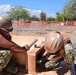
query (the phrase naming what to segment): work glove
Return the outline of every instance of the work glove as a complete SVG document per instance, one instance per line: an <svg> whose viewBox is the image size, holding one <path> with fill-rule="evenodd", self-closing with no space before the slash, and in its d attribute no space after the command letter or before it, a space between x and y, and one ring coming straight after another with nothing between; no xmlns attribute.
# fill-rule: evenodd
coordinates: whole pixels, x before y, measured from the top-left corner
<svg viewBox="0 0 76 75"><path fill-rule="evenodd" d="M48 61L49 61L45 56L41 56L43 57L37 62L40 64L44 64Z"/></svg>

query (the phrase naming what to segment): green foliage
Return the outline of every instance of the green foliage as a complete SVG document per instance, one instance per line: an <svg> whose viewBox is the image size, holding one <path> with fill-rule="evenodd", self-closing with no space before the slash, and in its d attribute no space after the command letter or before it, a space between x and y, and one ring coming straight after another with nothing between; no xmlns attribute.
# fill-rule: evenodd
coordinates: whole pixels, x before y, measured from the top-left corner
<svg viewBox="0 0 76 75"><path fill-rule="evenodd" d="M30 20L35 21L39 21L39 18L37 16L33 15L34 16L30 17Z"/></svg>
<svg viewBox="0 0 76 75"><path fill-rule="evenodd" d="M30 16L29 12L22 6L15 6L11 8L9 12L7 12L7 13L11 19L15 20L24 19L28 19Z"/></svg>
<svg viewBox="0 0 76 75"><path fill-rule="evenodd" d="M76 1L74 0L70 0L70 1L66 3L63 9L63 12L61 13L56 12L58 13L56 13L57 15L57 21L62 21L71 20L75 20L76 18Z"/></svg>
<svg viewBox="0 0 76 75"><path fill-rule="evenodd" d="M40 14L40 18L42 21L46 21L46 13L45 12L41 12Z"/></svg>
<svg viewBox="0 0 76 75"><path fill-rule="evenodd" d="M76 1L74 0L70 0L70 1L66 3L63 10L65 15L66 19L71 20L72 20L76 19Z"/></svg>
<svg viewBox="0 0 76 75"><path fill-rule="evenodd" d="M55 18L49 17L48 16L47 21L55 21Z"/></svg>
<svg viewBox="0 0 76 75"><path fill-rule="evenodd" d="M16 6L12 7L9 11L8 13L7 11L8 16L12 19L14 20L25 19L29 19L35 21L40 21L38 20L47 21L45 20L50 21L55 21L55 18L50 17L46 18L47 17L45 12L42 11L40 14L40 18L38 18L38 17L34 15L31 17L30 18L30 13L24 8L26 7L20 6ZM56 15L57 14L56 20L59 21L73 20L76 20L76 0L69 0L65 5L63 9L63 12L58 13L57 11Z"/></svg>
<svg viewBox="0 0 76 75"><path fill-rule="evenodd" d="M57 13L57 21L64 21L64 15L65 17L64 13Z"/></svg>
<svg viewBox="0 0 76 75"><path fill-rule="evenodd" d="M72 20L72 15L71 14L59 13L57 16L57 21L61 21Z"/></svg>

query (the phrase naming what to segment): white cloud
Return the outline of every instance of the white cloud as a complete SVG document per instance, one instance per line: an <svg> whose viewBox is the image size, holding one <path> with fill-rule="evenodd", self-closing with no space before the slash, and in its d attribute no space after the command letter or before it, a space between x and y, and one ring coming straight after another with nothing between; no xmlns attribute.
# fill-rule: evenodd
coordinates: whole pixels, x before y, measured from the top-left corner
<svg viewBox="0 0 76 75"><path fill-rule="evenodd" d="M12 7L9 5L0 5L0 11L4 12L9 11L9 9Z"/></svg>
<svg viewBox="0 0 76 75"><path fill-rule="evenodd" d="M0 14L6 14L7 10L8 12L12 6L10 5L0 5ZM29 11L31 15L35 15L39 17L41 12L43 11L41 10L35 10L37 9L32 10L27 8L24 8ZM47 17L51 17L49 16L54 17L57 15L50 13L48 13L44 11L46 13Z"/></svg>
<svg viewBox="0 0 76 75"><path fill-rule="evenodd" d="M28 10L30 12L31 16L34 15L39 16L42 11L43 10L35 10L37 9L32 10L27 8L25 9Z"/></svg>
<svg viewBox="0 0 76 75"><path fill-rule="evenodd" d="M32 14L30 15L35 15L39 17L41 12L42 12L42 10L38 10L34 9L36 10L26 9ZM56 17L56 14L52 13L50 13L43 11L46 13L47 17L51 17L49 16L53 17Z"/></svg>
<svg viewBox="0 0 76 75"><path fill-rule="evenodd" d="M47 13L47 17L54 17L55 19L56 15L57 14L52 13Z"/></svg>
<svg viewBox="0 0 76 75"><path fill-rule="evenodd" d="M8 12L12 6L10 5L0 5L0 14L6 14L7 10ZM42 10L33 10L26 8L25 9L29 11L31 15L34 15L39 16L39 14L40 14Z"/></svg>
<svg viewBox="0 0 76 75"><path fill-rule="evenodd" d="M31 12L36 13L41 13L43 11L41 10L34 10Z"/></svg>
<svg viewBox="0 0 76 75"><path fill-rule="evenodd" d="M37 9L33 10L26 8L31 14L32 15L30 16L35 15L39 17L41 12L42 12L42 10L35 10ZM49 16L53 17L56 17L56 14L52 13L49 13L44 11L46 13L47 17L51 17Z"/></svg>
<svg viewBox="0 0 76 75"><path fill-rule="evenodd" d="M11 6L9 5L0 5L0 14L5 15L3 14L7 14L5 13L10 10Z"/></svg>

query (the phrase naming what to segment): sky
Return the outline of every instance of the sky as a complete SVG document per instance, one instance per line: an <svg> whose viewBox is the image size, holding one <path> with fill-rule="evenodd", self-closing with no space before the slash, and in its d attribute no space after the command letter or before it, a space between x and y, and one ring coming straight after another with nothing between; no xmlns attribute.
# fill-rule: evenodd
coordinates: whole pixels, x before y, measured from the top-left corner
<svg viewBox="0 0 76 75"><path fill-rule="evenodd" d="M20 6L18 5L25 7L31 14L32 15L40 16L38 15L43 11L46 13L47 17L51 17L49 16L54 17L56 17L56 12L62 12L63 10L64 5L70 0L1 0L0 3L0 14L5 14L8 10L9 12L9 9L13 6Z"/></svg>

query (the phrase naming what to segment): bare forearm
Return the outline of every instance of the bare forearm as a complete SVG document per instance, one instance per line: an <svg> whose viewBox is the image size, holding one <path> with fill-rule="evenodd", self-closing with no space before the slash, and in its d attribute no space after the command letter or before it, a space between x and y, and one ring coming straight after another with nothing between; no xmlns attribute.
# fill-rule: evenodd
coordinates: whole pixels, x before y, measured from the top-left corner
<svg viewBox="0 0 76 75"><path fill-rule="evenodd" d="M26 50L26 49L16 45L13 46L9 48L11 49L11 50L15 52L25 52Z"/></svg>
<svg viewBox="0 0 76 75"><path fill-rule="evenodd" d="M53 61L56 60L54 61L59 60L64 56L59 56L52 58L48 58L48 60L51 60Z"/></svg>
<svg viewBox="0 0 76 75"><path fill-rule="evenodd" d="M61 49L58 56L52 57L53 58L49 57L48 60L61 60L59 59L63 58L64 54L64 51L65 50Z"/></svg>
<svg viewBox="0 0 76 75"><path fill-rule="evenodd" d="M43 55L44 56L46 56L48 53L46 50Z"/></svg>

